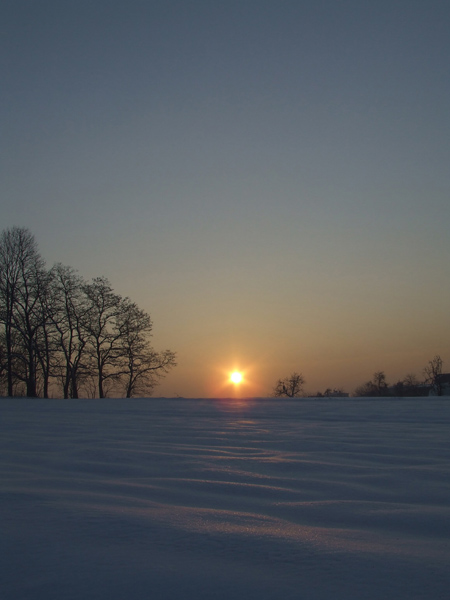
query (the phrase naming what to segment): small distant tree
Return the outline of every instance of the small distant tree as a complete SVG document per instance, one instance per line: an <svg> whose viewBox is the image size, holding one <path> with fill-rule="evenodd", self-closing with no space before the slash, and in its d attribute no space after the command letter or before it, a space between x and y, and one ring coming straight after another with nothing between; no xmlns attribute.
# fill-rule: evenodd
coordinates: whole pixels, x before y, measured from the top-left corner
<svg viewBox="0 0 450 600"><path fill-rule="evenodd" d="M377 395L375 387L372 381L369 381L362 384L356 388L354 392L354 396L359 397L373 397Z"/></svg>
<svg viewBox="0 0 450 600"><path fill-rule="evenodd" d="M384 371L379 372L375 372L372 380L367 382L356 388L355 392L355 396L362 397L369 397L388 396L388 385L386 381L386 377Z"/></svg>
<svg viewBox="0 0 450 600"><path fill-rule="evenodd" d="M278 380L273 391L274 397L287 397L292 398L301 396L303 391L303 387L305 383L305 380L302 374L294 372L290 376L283 379Z"/></svg>
<svg viewBox="0 0 450 600"><path fill-rule="evenodd" d="M394 386L394 391L395 395L401 397L405 396L409 397L422 396L427 388L421 383L414 373L408 373L404 379L397 382Z"/></svg>
<svg viewBox="0 0 450 600"><path fill-rule="evenodd" d="M408 373L405 377L403 381L404 385L407 387L411 388L420 386L420 382L414 373Z"/></svg>
<svg viewBox="0 0 450 600"><path fill-rule="evenodd" d="M399 397L414 397L428 395L428 386L423 384L413 373L408 373L404 379L397 382L393 387L394 394Z"/></svg>
<svg viewBox="0 0 450 600"><path fill-rule="evenodd" d="M386 377L384 371L380 371L373 374L373 380L372 380L376 390L378 396L386 396L387 394L388 385L386 381Z"/></svg>
<svg viewBox="0 0 450 600"><path fill-rule="evenodd" d="M429 361L428 365L424 368L425 382L433 387L436 392L438 396L441 396L443 391L442 388L442 384L440 380L441 379L443 363L442 359L439 355L435 355L433 359Z"/></svg>

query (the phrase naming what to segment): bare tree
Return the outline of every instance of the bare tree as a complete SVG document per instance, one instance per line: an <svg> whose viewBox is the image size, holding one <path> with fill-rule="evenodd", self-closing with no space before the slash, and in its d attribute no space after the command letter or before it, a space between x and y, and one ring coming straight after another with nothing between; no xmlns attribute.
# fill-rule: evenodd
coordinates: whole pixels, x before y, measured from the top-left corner
<svg viewBox="0 0 450 600"><path fill-rule="evenodd" d="M411 388L416 387L420 385L420 382L417 377L414 373L408 373L405 377L403 381L404 385Z"/></svg>
<svg viewBox="0 0 450 600"><path fill-rule="evenodd" d="M15 228L3 230L0 237L0 317L1 323L4 329L5 349L5 359L7 375L7 393L9 397L14 395L14 378L13 358L15 342L15 335L13 314L15 310L17 287L19 286L20 274L20 266L18 254L19 250L19 239L25 237L25 231Z"/></svg>
<svg viewBox="0 0 450 600"><path fill-rule="evenodd" d="M443 363L442 359L439 355L435 355L433 359L429 361L427 366L424 368L425 382L432 386L436 392L438 396L441 396L443 391L442 386L441 379Z"/></svg>
<svg viewBox="0 0 450 600"><path fill-rule="evenodd" d="M118 328L121 334L121 350L123 363L122 374L125 396L128 398L143 394L151 395L153 389L157 383L172 367L176 366L175 353L169 350L158 352L154 351L150 343L152 324L151 317L134 303L124 300L121 311L118 317Z"/></svg>
<svg viewBox="0 0 450 600"><path fill-rule="evenodd" d="M62 384L64 398L78 398L80 385L83 377L87 375L86 360L87 360L86 349L88 335L86 327L86 318L88 311L88 304L83 289L83 280L72 267L65 266L59 263L52 268L52 286L55 300L52 306L51 316L54 329L57 348L57 368Z"/></svg>
<svg viewBox="0 0 450 600"><path fill-rule="evenodd" d="M369 397L388 396L388 385L386 381L386 377L384 371L375 372L372 380L367 382L356 388L354 395L360 397Z"/></svg>
<svg viewBox="0 0 450 600"><path fill-rule="evenodd" d="M156 352L148 346L143 352L134 355L130 354L128 358L128 370L126 374L125 385L125 397L130 398L136 396L147 395L151 395L159 380L165 376L176 364L176 354L168 349L161 352Z"/></svg>
<svg viewBox="0 0 450 600"><path fill-rule="evenodd" d="M374 385L372 381L369 381L362 384L356 388L353 395L357 397L373 397L377 395L376 392Z"/></svg>
<svg viewBox="0 0 450 600"><path fill-rule="evenodd" d="M47 280L45 275L44 262L39 254L36 242L29 229L14 227L2 232L0 239L0 320L4 327L7 358L8 395L14 395L14 381L18 379L26 383L26 393L28 397L37 397L37 370L39 361L38 348L38 335L43 323L41 299Z"/></svg>
<svg viewBox="0 0 450 600"><path fill-rule="evenodd" d="M376 396L386 396L388 389L388 385L386 381L386 376L384 371L374 373L372 382L373 382L376 392Z"/></svg>
<svg viewBox="0 0 450 600"><path fill-rule="evenodd" d="M414 373L408 373L403 380L398 381L393 387L395 395L401 397L405 396L410 397L414 397L428 395L428 387L421 382Z"/></svg>
<svg viewBox="0 0 450 600"><path fill-rule="evenodd" d="M302 395L303 387L305 383L305 380L302 374L294 372L290 376L283 379L279 379L276 384L273 391L274 397L299 397Z"/></svg>
<svg viewBox="0 0 450 600"><path fill-rule="evenodd" d="M36 343L37 357L40 367L42 383L42 394L44 398L48 398L49 394L50 378L54 375L54 371L56 354L56 342L51 318L52 308L55 298L52 287L52 276L51 272L43 271L41 275L42 283L38 298L37 308L37 312L40 322L40 326L37 331L37 339Z"/></svg>
<svg viewBox="0 0 450 600"><path fill-rule="evenodd" d="M88 348L97 379L99 397L104 399L109 389L108 385L119 379L124 372L118 369L122 356L121 344L122 340L122 333L117 324L124 307L124 301L122 297L114 292L108 280L103 277L93 278L91 283L83 285L83 290L86 295L88 304L88 310L86 314L86 326L89 343Z"/></svg>
<svg viewBox="0 0 450 600"><path fill-rule="evenodd" d="M28 229L13 227L0 233L0 387L2 391L6 388L9 396L26 393L28 397L49 396L50 378L57 378L62 384L64 397L78 398L81 385L91 394L96 394L91 388L94 380L100 398L104 398L113 387L124 386L126 395L130 397L144 391L150 394L157 381L175 365L175 354L168 350L156 352L150 344L152 324L150 317L127 298L123 298L114 292L108 280L100 277L86 284L73 268L58 264L48 272L39 253L34 237Z"/></svg>
<svg viewBox="0 0 450 600"><path fill-rule="evenodd" d="M4 335L0 333L0 394L4 395L5 389L6 378L7 366L7 358L6 347L4 341Z"/></svg>

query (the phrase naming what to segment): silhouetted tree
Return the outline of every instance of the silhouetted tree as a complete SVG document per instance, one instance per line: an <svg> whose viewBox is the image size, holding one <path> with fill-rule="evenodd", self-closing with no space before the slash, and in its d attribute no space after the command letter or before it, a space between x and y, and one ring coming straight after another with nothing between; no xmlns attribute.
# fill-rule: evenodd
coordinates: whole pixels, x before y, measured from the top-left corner
<svg viewBox="0 0 450 600"><path fill-rule="evenodd" d="M0 320L3 328L4 334L6 370L7 374L7 392L8 396L14 396L14 355L16 338L14 324L14 312L16 309L16 296L20 278L20 249L25 243L24 237L29 238L29 243L32 244L32 239L30 239L28 233L16 227L15 228L3 230L0 237Z"/></svg>
<svg viewBox="0 0 450 600"><path fill-rule="evenodd" d="M129 398L143 393L150 395L158 380L166 374L172 367L176 366L175 355L172 351L155 352L150 344L150 340L152 328L152 322L149 315L135 304L125 300L117 321L117 326L121 335L120 345L123 363L122 374L125 396Z"/></svg>
<svg viewBox="0 0 450 600"><path fill-rule="evenodd" d="M7 356L3 332L0 335L0 394L4 394L6 390L5 386L6 382L7 362Z"/></svg>
<svg viewBox="0 0 450 600"><path fill-rule="evenodd" d="M355 389L354 395L358 397L373 397L377 395L375 387L372 381L369 381L359 386Z"/></svg>
<svg viewBox="0 0 450 600"><path fill-rule="evenodd" d="M114 385L123 387L128 398L144 391L150 394L157 381L175 365L175 354L168 350L157 352L150 345L152 324L150 317L127 298L123 298L114 292L108 280L100 276L87 283L71 268L57 263L49 272L39 254L35 238L28 229L13 227L0 233L0 390L6 389L9 397L17 393L33 397L40 395L48 398L51 378L56 378L62 385L64 398L78 398L81 385L91 395L97 395L91 388L94 381L99 397L104 398Z"/></svg>
<svg viewBox="0 0 450 600"><path fill-rule="evenodd" d="M414 373L408 373L405 377L403 381L404 385L408 388L412 388L417 387L421 385L421 383L418 379Z"/></svg>
<svg viewBox="0 0 450 600"><path fill-rule="evenodd" d="M43 326L43 318L41 299L48 281L44 267L44 262L40 256L34 237L28 229L13 227L2 232L0 239L0 320L4 328L7 358L8 395L14 395L14 381L18 379L26 383L26 393L28 397L37 397L37 371L39 359L39 333Z"/></svg>
<svg viewBox="0 0 450 600"><path fill-rule="evenodd" d="M378 396L385 396L387 395L388 385L386 381L386 377L384 371L379 371L381 372L375 372L372 380L376 390Z"/></svg>
<svg viewBox="0 0 450 600"><path fill-rule="evenodd" d="M355 396L362 397L369 397L388 396L388 385L386 381L386 377L384 371L379 372L375 372L372 380L367 382L356 388L355 392Z"/></svg>
<svg viewBox="0 0 450 600"><path fill-rule="evenodd" d="M404 379L397 382L393 387L393 392L395 396L402 397L412 397L423 396L428 395L429 387L418 379L415 374L409 372Z"/></svg>
<svg viewBox="0 0 450 600"><path fill-rule="evenodd" d="M442 385L440 379L441 379L443 363L442 359L439 355L435 355L433 359L429 361L428 365L424 368L425 382L432 386L438 396L442 396Z"/></svg>
<svg viewBox="0 0 450 600"><path fill-rule="evenodd" d="M123 373L120 368L122 334L118 321L124 306L122 297L114 292L108 280L103 277L93 278L91 283L83 285L83 290L86 296L88 304L85 321L89 344L87 350L91 359L91 365L96 374L99 398L105 398L108 390L105 383L117 381Z"/></svg>
<svg viewBox="0 0 450 600"><path fill-rule="evenodd" d="M55 375L54 371L56 355L56 342L54 336L54 330L51 317L52 308L55 298L52 287L52 277L51 272L43 270L41 275L42 279L42 284L38 294L37 309L37 313L40 321L40 325L37 331L36 349L38 362L40 366L40 378L42 381L42 395L45 399L49 397L50 378Z"/></svg>
<svg viewBox="0 0 450 600"><path fill-rule="evenodd" d="M290 376L283 379L279 379L276 384L274 388L273 393L274 397L299 397L302 395L303 387L305 383L305 380L302 374L294 372Z"/></svg>
<svg viewBox="0 0 450 600"><path fill-rule="evenodd" d="M78 398L81 380L88 375L86 348L88 336L87 326L88 302L83 290L83 280L73 268L59 263L52 268L52 286L54 297L51 313L51 318L55 333L54 337L57 350L57 371L62 384L64 398Z"/></svg>

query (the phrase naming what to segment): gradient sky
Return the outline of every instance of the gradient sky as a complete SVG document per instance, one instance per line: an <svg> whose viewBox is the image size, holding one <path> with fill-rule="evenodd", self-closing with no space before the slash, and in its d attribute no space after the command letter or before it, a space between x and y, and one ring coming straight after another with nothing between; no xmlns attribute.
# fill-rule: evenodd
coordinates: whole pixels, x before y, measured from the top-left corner
<svg viewBox="0 0 450 600"><path fill-rule="evenodd" d="M381 369L393 383L411 371L419 375L429 359L439 353L450 372L450 5L447 0L398 1L184 0L3 0L0 7L1 46L0 227L27 226L35 235L47 264L62 262L77 268L84 277L107 276L117 292L131 297L154 318L154 348L177 351L179 365L157 390L156 395L215 396L234 394L226 380L234 367L246 372L240 395L268 396L277 378L302 371L310 392L338 386L350 391Z"/></svg>

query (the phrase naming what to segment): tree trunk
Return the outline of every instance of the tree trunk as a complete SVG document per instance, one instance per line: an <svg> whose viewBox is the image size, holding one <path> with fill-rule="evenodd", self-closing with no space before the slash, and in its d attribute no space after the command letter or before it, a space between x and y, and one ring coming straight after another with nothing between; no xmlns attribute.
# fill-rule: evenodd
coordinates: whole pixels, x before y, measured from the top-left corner
<svg viewBox="0 0 450 600"><path fill-rule="evenodd" d="M69 397L70 377L70 371L68 366L66 363L66 371L63 383L63 391L64 399L68 399Z"/></svg>
<svg viewBox="0 0 450 600"><path fill-rule="evenodd" d="M99 398L104 398L103 379L101 366L99 367L98 378L98 382Z"/></svg>
<svg viewBox="0 0 450 600"><path fill-rule="evenodd" d="M13 371L12 350L11 331L8 325L6 335L7 357L7 377L8 397L13 397Z"/></svg>
<svg viewBox="0 0 450 600"><path fill-rule="evenodd" d="M71 376L71 391L72 391L71 395L72 399L77 399L79 398L78 391L78 387L77 376L76 372L72 367Z"/></svg>

